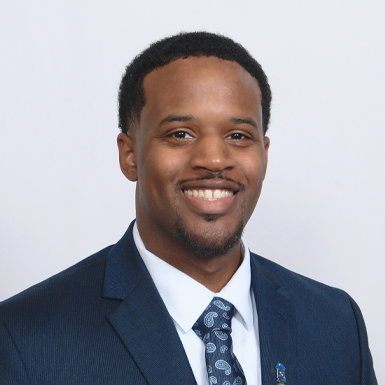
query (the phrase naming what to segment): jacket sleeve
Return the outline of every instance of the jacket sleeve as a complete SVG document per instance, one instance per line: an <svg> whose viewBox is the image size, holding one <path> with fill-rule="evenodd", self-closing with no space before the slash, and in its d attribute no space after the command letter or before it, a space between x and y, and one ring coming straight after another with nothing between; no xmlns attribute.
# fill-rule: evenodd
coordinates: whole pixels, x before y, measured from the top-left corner
<svg viewBox="0 0 385 385"><path fill-rule="evenodd" d="M377 380L375 375L371 353L369 347L367 334L365 325L363 317L361 312L358 306L353 299L349 296L350 302L355 316L358 332L361 355L361 385L378 385Z"/></svg>
<svg viewBox="0 0 385 385"><path fill-rule="evenodd" d="M0 322L0 384L5 385L32 385L28 377L25 366L21 358L18 350L6 326L3 322Z"/></svg>

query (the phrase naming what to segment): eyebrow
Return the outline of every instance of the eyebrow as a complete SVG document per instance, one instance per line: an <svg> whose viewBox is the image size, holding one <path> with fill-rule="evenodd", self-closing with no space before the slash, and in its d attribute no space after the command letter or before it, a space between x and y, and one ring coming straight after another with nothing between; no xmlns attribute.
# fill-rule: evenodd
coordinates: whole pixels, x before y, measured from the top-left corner
<svg viewBox="0 0 385 385"><path fill-rule="evenodd" d="M169 115L161 121L159 125L160 126L167 123L174 122L185 122L190 121L196 119L193 115ZM258 125L254 120L247 118L241 118L231 117L227 120L232 123L237 124L247 124L251 125L255 128L258 129Z"/></svg>
<svg viewBox="0 0 385 385"><path fill-rule="evenodd" d="M240 118L233 117L229 118L229 121L236 124L247 124L251 125L255 128L258 129L258 125L254 120L246 118Z"/></svg>
<svg viewBox="0 0 385 385"><path fill-rule="evenodd" d="M169 115L161 121L159 125L160 126L166 123L175 122L186 122L195 119L193 115Z"/></svg>

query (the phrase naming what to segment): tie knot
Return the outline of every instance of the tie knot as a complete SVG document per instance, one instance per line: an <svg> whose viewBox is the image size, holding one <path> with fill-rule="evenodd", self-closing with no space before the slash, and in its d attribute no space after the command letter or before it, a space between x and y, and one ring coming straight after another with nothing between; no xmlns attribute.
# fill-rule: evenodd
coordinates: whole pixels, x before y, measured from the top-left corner
<svg viewBox="0 0 385 385"><path fill-rule="evenodd" d="M214 297L210 303L194 325L193 329L196 334L205 341L204 337L209 333L214 332L217 334L223 332L227 333L231 333L231 321L234 314L235 309L233 305L229 302L219 297Z"/></svg>

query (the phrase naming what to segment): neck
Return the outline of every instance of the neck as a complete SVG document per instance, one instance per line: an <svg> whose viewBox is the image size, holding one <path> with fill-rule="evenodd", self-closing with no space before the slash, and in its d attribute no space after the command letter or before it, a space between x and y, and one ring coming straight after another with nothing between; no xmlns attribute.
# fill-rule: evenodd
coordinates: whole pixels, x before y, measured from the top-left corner
<svg viewBox="0 0 385 385"><path fill-rule="evenodd" d="M172 255L170 257L164 258L160 257L168 263L191 277L211 291L215 293L219 293L230 280L240 265L242 260L241 255L241 245L239 244L226 254L221 256L208 259L188 253L176 257Z"/></svg>
<svg viewBox="0 0 385 385"><path fill-rule="evenodd" d="M171 243L166 237L158 238L148 237L146 231L142 232L139 223L137 222L139 233L144 244L147 250L200 283L212 292L216 293L220 292L223 288L230 280L242 262L242 244L240 241L230 250L225 254L220 256L208 258L198 255L192 251L187 249L174 239Z"/></svg>

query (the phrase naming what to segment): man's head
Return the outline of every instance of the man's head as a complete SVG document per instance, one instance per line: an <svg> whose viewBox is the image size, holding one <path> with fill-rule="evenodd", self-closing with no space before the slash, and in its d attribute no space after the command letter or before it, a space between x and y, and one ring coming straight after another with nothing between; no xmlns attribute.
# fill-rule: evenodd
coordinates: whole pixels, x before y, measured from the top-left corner
<svg viewBox="0 0 385 385"><path fill-rule="evenodd" d="M169 261L184 254L207 258L230 255L239 243L242 232L257 203L266 171L269 140L265 135L268 122L263 114L263 94L258 79L236 61L227 59L228 55L236 56L230 48L224 48L225 58L218 57L221 50L212 42L224 39L210 34L188 34L191 47L202 46L205 36L209 41L207 51L217 50L218 55L183 55L168 61L162 56L167 49L166 44L160 55L167 64L154 66L157 61L156 52L149 56L150 65L144 61L143 66L155 69L150 70L134 67L145 75L139 84L143 98L138 118L129 118L123 114L122 122L131 122L128 134L122 132L118 137L121 170L129 180L136 181L136 208L138 229L147 248L155 254ZM122 84L129 84L134 77L126 73ZM270 92L264 74L265 87L270 104ZM121 96L133 93L122 91L128 85L121 85ZM247 52L234 43L229 45L243 52ZM201 41L198 45L193 42L195 36ZM171 37L168 42L172 45L176 42ZM137 60L142 63L143 54Z"/></svg>
<svg viewBox="0 0 385 385"><path fill-rule="evenodd" d="M258 82L262 95L263 130L266 134L270 118L271 92L267 77L261 66L248 52L245 48L231 39L224 36L206 32L191 32L187 33L183 33L160 40L152 44L132 61L128 66L120 84L119 101L119 126L122 132L126 133L140 120L140 113L146 101L143 85L143 81L145 76L154 70L180 58L211 56L230 61L236 62L252 75Z"/></svg>

